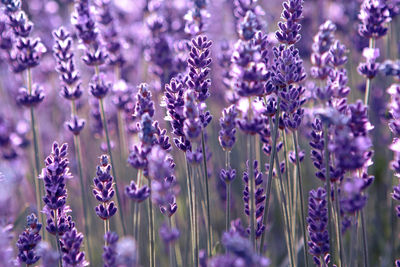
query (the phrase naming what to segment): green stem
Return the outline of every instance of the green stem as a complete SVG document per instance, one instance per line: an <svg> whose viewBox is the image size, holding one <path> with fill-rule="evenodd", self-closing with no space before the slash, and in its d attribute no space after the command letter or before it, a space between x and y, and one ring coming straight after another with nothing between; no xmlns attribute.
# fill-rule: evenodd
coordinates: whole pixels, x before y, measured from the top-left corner
<svg viewBox="0 0 400 267"><path fill-rule="evenodd" d="M226 207L226 232L230 231L229 230L230 222L230 215L231 197L231 184L229 180L226 184L226 192L227 196ZM229 171L230 171L230 151L228 150L227 149L225 154L226 158L226 170Z"/></svg>
<svg viewBox="0 0 400 267"><path fill-rule="evenodd" d="M361 218L361 223L362 231L363 243L364 261L364 266L367 267L369 266L368 253L367 237L365 221L364 214L364 212L362 208L360 212Z"/></svg>
<svg viewBox="0 0 400 267"><path fill-rule="evenodd" d="M279 154L277 153L275 157L275 165L277 166L277 170L278 178L281 189L280 191L281 195L281 201L283 201L283 207L284 217L286 224L286 228L288 240L288 246L289 254L291 261L291 266L296 266L294 257L293 252L294 254L293 247L294 242L293 244L291 237L291 233L289 219L287 204L286 198L283 189L283 183L279 165Z"/></svg>
<svg viewBox="0 0 400 267"><path fill-rule="evenodd" d="M332 243L331 241L333 237L332 232L332 218L331 209L332 205L331 200L331 193L330 172L329 155L328 144L329 140L328 131L328 127L325 123L324 128L324 138L325 168L325 177L327 185L327 189L328 211L328 218L329 240L329 251L331 259L329 263L329 267L333 266L334 257L333 252L333 248Z"/></svg>
<svg viewBox="0 0 400 267"><path fill-rule="evenodd" d="M341 224L340 208L339 197L339 193L337 183L334 184L334 188L335 192L334 193L335 197L336 215L337 221L336 219L337 224L336 229L337 227L338 248L339 254L339 267L342 267L344 262L343 253L343 245L342 241Z"/></svg>
<svg viewBox="0 0 400 267"><path fill-rule="evenodd" d="M175 248L173 243L170 243L168 248L169 252L169 257L170 267L174 267L176 266L174 258L175 258ZM170 229L172 229L173 225L172 224L172 217L168 217L168 220Z"/></svg>
<svg viewBox="0 0 400 267"><path fill-rule="evenodd" d="M365 90L365 95L364 104L367 106L369 106L371 86L371 79L369 78L367 78ZM369 41L369 48L371 49L375 48L375 38L370 38Z"/></svg>
<svg viewBox="0 0 400 267"><path fill-rule="evenodd" d="M118 186L117 178L116 167L113 160L111 144L108 130L107 121L104 107L104 103L103 99L99 99L100 106L101 112L101 116L105 133L107 145L108 154L109 154L112 167L112 172L115 182L115 187L117 199L118 208L121 222L123 230L123 234L126 235L126 228L125 226L122 208L119 191Z"/></svg>
<svg viewBox="0 0 400 267"><path fill-rule="evenodd" d="M89 215L87 211L87 205L86 198L87 194L84 192L87 192L87 188L83 180L83 176L82 159L80 145L80 136L78 135L73 135L76 156L78 168L78 172L80 184L81 192L81 201L83 208L83 218L82 218L85 230L85 237L84 235L86 246L85 246L90 262L92 262L91 251L88 221ZM75 102L73 99L71 103L72 114L75 115L77 114Z"/></svg>
<svg viewBox="0 0 400 267"><path fill-rule="evenodd" d="M192 257L193 265L195 265L195 261L196 255L195 254L194 226L193 202L192 191L192 185L190 169L189 163L185 154L186 171L187 181L187 185L189 204L189 209L190 225L191 241L192 253Z"/></svg>
<svg viewBox="0 0 400 267"><path fill-rule="evenodd" d="M213 256L212 255L212 232L211 225L210 204L209 183L208 175L207 162L206 150L205 145L204 130L202 130L201 135L202 150L203 158L204 175L206 191L206 196L207 216L207 248L209 257Z"/></svg>
<svg viewBox="0 0 400 267"><path fill-rule="evenodd" d="M200 183L199 179L200 177L199 171L197 167L195 165L194 167L194 171L195 175L192 177L196 177L193 181L192 195L193 199L193 204L194 204L193 208L194 228L194 233L195 253L195 266L199 266L199 228L198 224L199 220L198 211L199 213L198 203L198 199L197 194L198 186ZM196 186L196 179L199 183ZM197 179L196 178L197 175Z"/></svg>
<svg viewBox="0 0 400 267"><path fill-rule="evenodd" d="M58 210L56 209L57 210L53 210L54 214L54 220L56 232L56 243L58 255L62 255L61 252L59 236L58 231ZM60 256L59 258L59 260L58 265L62 267L63 266L62 261L62 257Z"/></svg>
<svg viewBox="0 0 400 267"><path fill-rule="evenodd" d="M265 203L265 207L263 219L263 224L266 225L267 223L268 218L270 197L271 193L272 181L273 170L274 164L274 160L276 153L276 145L278 133L280 106L280 99L278 96L277 107L277 111L275 115L275 120L274 127L272 127L272 119L273 118L269 117L271 133L273 130L272 145L272 151L269 162L269 168L267 180L267 186ZM265 230L262 234L260 244L260 254L262 254L263 250L266 231Z"/></svg>
<svg viewBox="0 0 400 267"><path fill-rule="evenodd" d="M38 176L41 171L40 166L40 158L39 151L38 138L35 119L34 108L32 105L30 108L31 127L33 142L33 150L35 165L33 177L35 188L35 193L37 209L39 221L43 224L44 222L43 214L41 211L42 209L41 204L42 196L42 192L40 188L41 183L38 179ZM31 70L29 67L27 70L27 85L29 94L33 93L32 92L32 79ZM45 239L46 233L43 226L42 229L42 235Z"/></svg>
<svg viewBox="0 0 400 267"><path fill-rule="evenodd" d="M304 255L306 266L309 266L308 257L307 251L308 251L307 239L306 222L305 214L304 201L304 196L301 173L301 167L299 154L298 149L298 137L297 132L293 132L293 139L295 150L296 162L297 170L298 186L299 184L300 198L301 215L302 223L303 239L304 249Z"/></svg>
<svg viewBox="0 0 400 267"><path fill-rule="evenodd" d="M149 212L149 225L150 223L149 232L149 240L150 254L149 256L150 266L153 267L155 266L155 243L154 224L154 217L152 204L151 199L151 197L148 198ZM149 186L151 192L151 182L149 179Z"/></svg>

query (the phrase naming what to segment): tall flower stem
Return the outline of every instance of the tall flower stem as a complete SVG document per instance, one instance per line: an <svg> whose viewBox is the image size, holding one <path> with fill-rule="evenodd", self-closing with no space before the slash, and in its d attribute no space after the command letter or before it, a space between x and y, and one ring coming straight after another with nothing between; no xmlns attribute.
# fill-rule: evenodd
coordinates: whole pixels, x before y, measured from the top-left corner
<svg viewBox="0 0 400 267"><path fill-rule="evenodd" d="M368 253L367 237L365 221L364 213L363 208L360 212L361 220L362 235L363 239L363 244L364 262L364 266L367 267L369 266Z"/></svg>
<svg viewBox="0 0 400 267"><path fill-rule="evenodd" d="M277 111L275 115L275 122L273 128L272 125L272 117L269 118L270 123L269 121L271 131L273 131L272 142L272 150L271 155L269 161L269 168L267 182L266 192L265 207L263 219L263 224L265 225L267 224L269 209L269 205L271 192L272 182L273 169L274 165L274 160L276 153L276 147L278 132L278 127L280 108L280 99L278 96L277 107ZM261 236L260 245L260 253L261 255L263 250L264 244L266 231L264 231Z"/></svg>
<svg viewBox="0 0 400 267"><path fill-rule="evenodd" d="M62 255L61 252L59 236L58 231L58 210L53 210L54 214L54 220L56 232L56 241L57 251L59 255ZM59 258L58 265L62 267L63 266L62 261L62 257L60 256Z"/></svg>
<svg viewBox="0 0 400 267"><path fill-rule="evenodd" d="M210 200L208 174L207 163L207 159L205 145L204 130L202 130L201 135L202 150L203 158L204 176L205 180L206 194L207 217L207 246L208 254L211 258L212 254L212 230L211 225L210 204Z"/></svg>
<svg viewBox="0 0 400 267"><path fill-rule="evenodd" d="M369 106L370 97L371 85L371 81L373 81L369 78L367 78L366 82L365 93L365 97L364 102L366 106ZM375 48L375 38L370 38L369 41L369 48L371 49Z"/></svg>
<svg viewBox="0 0 400 267"><path fill-rule="evenodd" d="M229 180L226 184L226 193L227 197L226 204L226 229L227 233L229 231L230 217L230 205L231 199L230 201L231 193L231 183ZM230 151L228 150L227 149L225 154L226 158L226 170L230 170Z"/></svg>
<svg viewBox="0 0 400 267"><path fill-rule="evenodd" d="M40 180L38 180L38 176L40 172L40 161L39 148L37 132L35 119L34 108L32 105L30 108L31 127L33 142L33 155L35 163L34 173L33 177L35 188L35 194L37 209L38 214L39 214L38 218L40 219L40 224L44 222L43 214L41 212L42 209L41 204L42 194L40 188ZM27 85L29 94L33 93L32 92L32 77L31 70L29 67L27 70ZM43 226L42 230L42 234L45 238L46 234Z"/></svg>
<svg viewBox="0 0 400 267"><path fill-rule="evenodd" d="M201 184L199 178L200 180L200 172L199 168L201 167L194 166L194 171L195 175L193 176L194 178L192 186L193 186L192 190L193 204L193 215L194 221L193 219L194 227L194 234L195 254L195 266L199 266L199 227L198 223L199 221L198 217L199 209L198 204L198 199L197 194L198 196L198 190L199 186L197 186L197 185ZM196 185L196 179L199 183Z"/></svg>
<svg viewBox="0 0 400 267"><path fill-rule="evenodd" d="M281 201L283 201L283 214L286 226L287 235L288 241L288 247L291 266L296 266L295 261L294 254L293 256L294 250L293 248L294 242L292 242L291 231L290 227L288 210L287 205L288 205L283 189L283 183L282 176L279 167L277 169L278 178L280 186ZM279 166L279 158L278 152L275 157L275 162L276 166L278 166Z"/></svg>
<svg viewBox="0 0 400 267"><path fill-rule="evenodd" d="M186 169L187 183L188 196L189 202L189 209L190 225L191 241L192 251L192 255L193 265L195 264L196 252L195 254L194 234L194 226L193 207L192 187L192 183L190 169L189 163L185 154Z"/></svg>
<svg viewBox="0 0 400 267"><path fill-rule="evenodd" d="M139 223L140 219L140 203L135 202L133 205L134 212L132 213L134 217L133 220L133 231L135 239L138 240L139 236L138 235ZM140 168L137 173L137 179L136 183L138 187L139 189L141 185L142 175L142 171Z"/></svg>
<svg viewBox="0 0 400 267"><path fill-rule="evenodd" d="M169 249L169 262L171 267L175 267L176 266L175 261L175 248L174 244L169 244L168 251ZM172 217L168 217L169 226L172 230L173 225L172 222Z"/></svg>
<svg viewBox="0 0 400 267"><path fill-rule="evenodd" d="M309 266L307 250L308 246L307 240L306 223L305 213L304 202L304 195L302 181L301 167L298 149L298 136L296 131L294 132L293 133L293 139L295 150L297 173L298 182L300 194L301 219L302 221L303 240L304 246L304 255L306 266Z"/></svg>
<svg viewBox="0 0 400 267"><path fill-rule="evenodd" d="M155 242L154 223L154 219L153 208L152 204L151 197L148 198L149 212L148 214L149 218L149 225L150 223L149 232L149 251L150 251L149 255L150 267L154 267L155 265ZM151 180L149 180L149 186L151 192Z"/></svg>
<svg viewBox="0 0 400 267"><path fill-rule="evenodd" d="M115 187L117 199L117 202L119 209L120 218L123 230L123 234L126 235L126 229L124 221L123 213L122 208L119 191L118 187L116 170L113 159L111 145L108 129L106 116L104 107L104 103L103 99L99 99L100 106L101 112L101 116L105 133L107 146L108 154L109 154L112 167L112 172L115 182Z"/></svg>
<svg viewBox="0 0 400 267"><path fill-rule="evenodd" d="M336 212L337 232L338 243L339 259L339 266L342 267L344 262L343 255L343 246L342 242L341 225L340 210L339 197L339 193L337 183L335 183L334 186L335 193L334 191L335 199Z"/></svg>
<svg viewBox="0 0 400 267"><path fill-rule="evenodd" d="M328 144L329 140L328 131L328 126L326 123L324 126L324 138L325 168L325 177L327 185L327 197L328 201L327 205L328 211L328 220L329 242L329 251L331 259L328 266L332 267L334 258L333 252L333 248L331 240L332 240L332 218L331 209L332 205L331 200L331 189L330 174L329 155Z"/></svg>
<svg viewBox="0 0 400 267"><path fill-rule="evenodd" d="M86 246L85 247L90 260L90 262L92 262L90 241L88 221L89 217L89 215L87 211L87 201L86 196L87 188L83 180L83 175L82 160L80 144L80 136L78 135L73 135L76 156L78 168L78 172L80 184L81 192L81 201L83 209L83 218L82 218L85 230L85 236L84 234L85 242ZM76 104L74 100L71 101L71 107L72 113L75 117L77 115Z"/></svg>
<svg viewBox="0 0 400 267"><path fill-rule="evenodd" d="M107 220L103 220L104 230L104 237L107 233ZM104 241L104 245L107 246L107 242L105 237Z"/></svg>
<svg viewBox="0 0 400 267"><path fill-rule="evenodd" d="M123 156L121 157L125 159L127 154L128 154L126 149L127 147L127 139L125 129L125 125L122 112L120 111L122 110L118 110L117 116L118 122L118 130L120 145L122 155ZM119 65L116 65L114 69L115 82L118 82L121 78L121 69Z"/></svg>

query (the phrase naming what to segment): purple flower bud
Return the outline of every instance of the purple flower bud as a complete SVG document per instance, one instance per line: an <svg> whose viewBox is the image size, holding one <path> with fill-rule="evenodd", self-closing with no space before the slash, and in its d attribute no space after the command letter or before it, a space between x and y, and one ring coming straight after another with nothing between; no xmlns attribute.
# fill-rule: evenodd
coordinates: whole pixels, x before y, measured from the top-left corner
<svg viewBox="0 0 400 267"><path fill-rule="evenodd" d="M225 183L227 184L231 182L235 179L236 175L236 170L234 169L224 170L226 169L221 169L220 175L220 179Z"/></svg>
<svg viewBox="0 0 400 267"><path fill-rule="evenodd" d="M110 173L112 166L108 162L108 156L103 154L100 158L100 165L97 166L96 176L93 181L94 181L94 185L93 194L97 201L101 202L95 209L96 213L101 219L106 220L112 217L116 212L117 208L114 203L111 199L113 198L115 193L114 188L113 178Z"/></svg>
<svg viewBox="0 0 400 267"><path fill-rule="evenodd" d="M35 249L38 244L41 240L41 237L39 233L43 224L39 223L37 218L35 214L32 214L27 217L27 227L24 231L19 237L17 242L17 246L19 250L18 257L19 260L29 265L36 263L40 258Z"/></svg>
<svg viewBox="0 0 400 267"><path fill-rule="evenodd" d="M326 190L320 187L317 191L311 190L309 194L309 207L307 221L308 225L309 241L308 243L309 247L309 253L314 256L314 260L317 265L320 264L319 259L321 257L326 257L329 252L329 234L327 229L328 221L328 211L326 207L327 202L326 199Z"/></svg>
<svg viewBox="0 0 400 267"><path fill-rule="evenodd" d="M150 191L149 187L146 185L144 185L140 188L138 187L134 181L131 181L130 185L125 187L125 193L129 198L138 203L142 202L147 199L150 195L151 192Z"/></svg>
<svg viewBox="0 0 400 267"><path fill-rule="evenodd" d="M114 232L108 232L104 235L104 239L107 245L103 247L103 253L102 257L103 259L104 267L112 267L116 266L117 258L117 254L116 250L117 244L119 238L117 234Z"/></svg>
<svg viewBox="0 0 400 267"><path fill-rule="evenodd" d="M17 98L17 102L22 105L26 107L32 107L36 106L43 101L43 100L45 96L44 91L42 86L38 84L34 84L31 92L30 92L25 88L20 88Z"/></svg>
<svg viewBox="0 0 400 267"><path fill-rule="evenodd" d="M60 239L61 250L63 254L62 258L63 262L63 265L68 266L88 266L89 264L85 259L85 253L80 250L84 238L82 233L78 232L75 227L63 234L61 241Z"/></svg>
<svg viewBox="0 0 400 267"><path fill-rule="evenodd" d="M99 99L101 99L105 97L108 92L111 88L111 83L106 82L105 79L105 75L102 73L98 74L100 75L94 75L89 85L90 87L90 93L95 97Z"/></svg>
<svg viewBox="0 0 400 267"><path fill-rule="evenodd" d="M385 35L386 35L388 28L386 24L390 21L390 14L386 2L378 0L379 1L371 0L364 0L361 6L361 9L359 15L360 23L358 31L360 35L366 38L374 38L378 39Z"/></svg>

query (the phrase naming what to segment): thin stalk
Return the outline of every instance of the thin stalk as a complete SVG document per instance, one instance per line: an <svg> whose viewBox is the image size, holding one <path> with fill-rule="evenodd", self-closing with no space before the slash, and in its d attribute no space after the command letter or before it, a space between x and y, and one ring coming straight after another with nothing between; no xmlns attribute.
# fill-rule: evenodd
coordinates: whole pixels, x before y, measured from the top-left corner
<svg viewBox="0 0 400 267"><path fill-rule="evenodd" d="M202 150L203 158L204 175L206 191L206 196L207 216L207 248L209 257L213 256L212 255L212 234L211 223L210 206L210 202L209 185L208 176L207 161L205 145L204 130L202 130L201 135Z"/></svg>
<svg viewBox="0 0 400 267"><path fill-rule="evenodd" d="M35 165L33 178L35 187L35 193L37 209L39 221L43 224L44 223L43 214L41 211L42 209L41 205L42 193L40 189L40 181L38 180L38 176L41 171L40 168L40 159L39 150L38 139L35 119L34 108L32 105L30 108L31 127L33 142L33 150ZM32 92L32 79L31 68L27 68L27 85L29 94L33 93ZM46 237L46 233L43 226L42 228L42 236Z"/></svg>
<svg viewBox="0 0 400 267"><path fill-rule="evenodd" d="M226 231L227 233L229 229L230 217L230 184L229 180L226 184L226 192L227 196L226 205ZM230 170L230 158L229 160L230 155L230 151L226 149L225 154L225 167L227 171Z"/></svg>
<svg viewBox="0 0 400 267"><path fill-rule="evenodd" d="M197 187L196 182L200 177L198 167L194 166L194 171L195 175L194 174L195 179L193 181L192 195L193 199L193 205L194 203L193 210L193 216L194 222L193 220L194 226L194 231L195 257L195 266L199 266L199 235L198 214L199 210L198 205L198 199L197 195L198 185ZM196 179L196 173L197 175L197 179Z"/></svg>
<svg viewBox="0 0 400 267"><path fill-rule="evenodd" d="M189 204L190 224L191 241L192 251L192 256L193 266L195 263L195 259L196 255L195 250L194 238L193 234L194 230L194 226L193 207L192 188L192 183L191 178L190 167L187 159L185 154L186 170L188 193Z"/></svg>
<svg viewBox="0 0 400 267"><path fill-rule="evenodd" d="M362 230L363 244L364 262L364 266L367 267L369 266L368 253L367 237L365 221L364 214L364 212L362 208L360 212L361 220L361 226Z"/></svg>
<svg viewBox="0 0 400 267"><path fill-rule="evenodd" d="M350 247L349 261L350 265L348 266L358 266L354 262L356 258L357 260L356 253L358 251L357 246L358 248L358 239L357 241L358 233L358 227L357 223L358 217L358 212L354 219L353 228L351 232Z"/></svg>
<svg viewBox="0 0 400 267"><path fill-rule="evenodd" d="M125 159L128 153L127 152L127 144L124 119L123 118L122 113L119 109L117 114L118 120L118 129L120 145L122 157L123 158Z"/></svg>
<svg viewBox="0 0 400 267"><path fill-rule="evenodd" d="M337 227L338 248L339 254L339 267L342 267L344 262L343 251L343 247L341 229L341 220L340 213L339 194L338 190L337 183L334 183L334 187L335 193L334 191L335 199L336 211L336 215L337 221L336 219L337 224L336 229Z"/></svg>
<svg viewBox="0 0 400 267"><path fill-rule="evenodd" d="M82 218L85 230L85 236L84 234L85 242L86 246L85 247L89 257L90 262L92 262L91 252L90 245L89 230L88 221L89 215L87 211L87 202L86 195L88 195L84 192L87 192L85 184L83 180L83 176L82 159L80 145L80 136L78 135L73 135L76 156L78 168L78 172L80 184L81 192L81 201L83 208L83 218ZM73 99L71 102L71 106L72 114L75 115L77 114L75 102Z"/></svg>
<svg viewBox="0 0 400 267"><path fill-rule="evenodd" d="M328 127L325 123L324 128L324 142L325 162L325 177L327 184L327 190L328 210L328 219L329 239L329 251L331 259L328 266L332 267L334 259L332 242L331 241L333 237L332 232L332 218L331 209L332 205L331 200L331 193L330 172L329 158L328 143Z"/></svg>
<svg viewBox="0 0 400 267"><path fill-rule="evenodd" d="M291 266L296 266L294 257L293 252L294 254L293 247L293 243L291 237L291 232L290 228L288 211L286 198L284 194L283 187L282 174L281 176L280 168L278 167L277 169L278 179L280 184L281 190L280 189L281 197L281 201L283 201L283 205L284 217L286 224L286 228L288 239L288 246L289 254L291 262ZM275 159L275 163L277 167L278 165L279 166L279 155L277 152Z"/></svg>
<svg viewBox="0 0 400 267"><path fill-rule="evenodd" d="M303 233L304 251L304 255L306 266L309 266L308 257L307 251L308 251L307 235L306 226L305 210L304 205L304 195L302 181L301 167L298 149L298 136L296 131L294 132L293 133L293 139L295 151L296 158L297 174L299 188L300 194L300 203L301 211L302 229Z"/></svg>
<svg viewBox="0 0 400 267"><path fill-rule="evenodd" d="M171 267L175 267L176 266L174 258L175 253L175 249L174 244L169 244L168 251L169 249L169 259L170 265ZM168 220L170 229L172 229L173 225L172 224L172 218L170 217L168 217Z"/></svg>
<svg viewBox="0 0 400 267"><path fill-rule="evenodd" d="M100 106L101 112L101 116L103 123L103 127L105 132L107 145L108 154L109 154L112 167L111 169L115 182L115 187L117 199L118 208L121 222L123 230L123 234L126 235L126 229L124 221L123 213L122 208L118 186L117 180L116 165L114 165L114 163L112 153L111 144L108 129L106 116L104 107L104 103L103 99L99 99Z"/></svg>
<svg viewBox="0 0 400 267"><path fill-rule="evenodd" d="M148 198L149 212L148 214L149 218L149 225L150 223L149 232L149 246L150 254L149 256L150 266L153 267L155 266L155 241L154 224L154 220L153 209L151 199L151 197ZM151 192L151 182L149 179L149 186Z"/></svg>
<svg viewBox="0 0 400 267"><path fill-rule="evenodd" d="M367 106L369 106L370 96L371 87L371 83L372 79L368 78L367 78L365 90L365 95L364 104ZM369 41L369 48L371 49L375 48L375 38L370 38Z"/></svg>
<svg viewBox="0 0 400 267"><path fill-rule="evenodd" d="M397 233L396 232L396 226L397 220L395 213L393 212L395 206L394 201L395 200L391 199L391 209L389 210L393 211L391 213L391 233ZM395 242L395 236L396 235L392 234L390 238L391 240L391 262L394 262L395 260L395 247L396 249Z"/></svg>
<svg viewBox="0 0 400 267"><path fill-rule="evenodd" d="M286 133L285 129L282 130L283 144L283 152L286 169L285 167L285 180L286 188L285 193L286 193L288 197L288 201L289 205L288 206L289 210L289 214L293 214L292 208L293 209L292 205L290 205L292 202L293 197L292 192L293 192L291 186L289 178L289 168L288 153L287 140Z"/></svg>
<svg viewBox="0 0 400 267"><path fill-rule="evenodd" d="M54 220L56 232L56 241L57 251L59 255L62 255L61 252L59 236L58 231L58 209L54 210ZM62 257L59 257L59 260L58 265L62 267L63 266L62 261Z"/></svg>
<svg viewBox="0 0 400 267"><path fill-rule="evenodd" d="M103 220L104 230L104 237L107 233L107 220ZM107 246L107 242L105 238L104 241L105 246Z"/></svg>
<svg viewBox="0 0 400 267"><path fill-rule="evenodd" d="M267 186L265 203L265 207L263 219L263 224L266 225L267 223L268 218L270 197L271 193L272 181L272 177L274 164L274 160L276 153L276 146L278 131L278 127L280 108L280 99L278 96L277 107L277 111L275 115L275 122L273 128L272 125L272 118L269 118L269 122L271 131L273 131L272 144L272 151L269 162L269 168L267 180ZM260 245L260 249L259 251L261 255L263 251L263 250L266 231L264 231L261 236Z"/></svg>

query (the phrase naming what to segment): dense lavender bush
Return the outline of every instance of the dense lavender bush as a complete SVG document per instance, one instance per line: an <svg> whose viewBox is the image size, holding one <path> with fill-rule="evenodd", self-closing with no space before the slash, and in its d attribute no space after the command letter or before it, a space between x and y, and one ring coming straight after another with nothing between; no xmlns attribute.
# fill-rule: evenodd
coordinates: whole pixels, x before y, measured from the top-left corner
<svg viewBox="0 0 400 267"><path fill-rule="evenodd" d="M163 266L240 266L400 266L399 218L400 214L400 39L400 0L318 1L288 0L243 0L223 1L195 0L74 0L44 1L0 0L0 266L106 266L110 267Z"/></svg>

